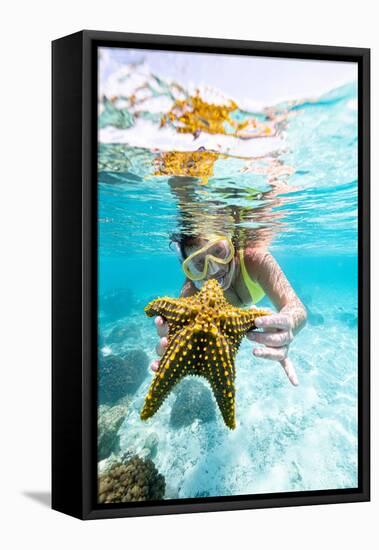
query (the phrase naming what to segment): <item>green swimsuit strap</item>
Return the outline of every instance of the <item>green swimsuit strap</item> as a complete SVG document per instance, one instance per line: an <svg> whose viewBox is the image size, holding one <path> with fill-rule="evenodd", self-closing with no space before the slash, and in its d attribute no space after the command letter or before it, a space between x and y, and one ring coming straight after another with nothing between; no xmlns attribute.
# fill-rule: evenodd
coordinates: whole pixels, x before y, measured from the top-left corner
<svg viewBox="0 0 379 550"><path fill-rule="evenodd" d="M239 252L240 262L243 280L250 294L253 304L257 303L264 297L265 293L261 286L257 283L252 280L249 275L245 265L244 258L244 250L240 248Z"/></svg>

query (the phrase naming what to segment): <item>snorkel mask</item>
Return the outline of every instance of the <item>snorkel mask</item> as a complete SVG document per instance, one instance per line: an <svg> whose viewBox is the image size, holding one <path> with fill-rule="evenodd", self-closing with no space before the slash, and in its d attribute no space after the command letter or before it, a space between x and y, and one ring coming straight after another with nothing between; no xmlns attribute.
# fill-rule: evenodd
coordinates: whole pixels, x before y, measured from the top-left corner
<svg viewBox="0 0 379 550"><path fill-rule="evenodd" d="M234 256L235 252L234 246L231 240L228 236L213 236L208 243L188 256L182 263L182 267L185 274L197 287L202 286L198 283L204 280L207 276L216 274L219 270L217 265L226 265L230 263ZM179 245L175 242L175 250L182 260Z"/></svg>

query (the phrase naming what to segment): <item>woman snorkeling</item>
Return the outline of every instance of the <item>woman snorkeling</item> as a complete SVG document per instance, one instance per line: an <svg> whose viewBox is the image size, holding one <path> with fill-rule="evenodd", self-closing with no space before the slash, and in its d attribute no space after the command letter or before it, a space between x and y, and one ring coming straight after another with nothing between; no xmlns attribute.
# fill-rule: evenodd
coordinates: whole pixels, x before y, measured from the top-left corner
<svg viewBox="0 0 379 550"><path fill-rule="evenodd" d="M295 335L299 332L306 322L306 310L278 264L266 247L262 247L255 241L246 242L242 248L227 235L219 234L208 235L202 234L174 236L171 244L179 256L186 279L182 287L181 296L190 296L198 292L205 281L212 278L217 280L223 289L225 297L230 303L238 307L255 306L266 294L279 313L257 319L256 326L262 331L250 331L247 336L249 340L263 346L253 348L253 354L257 357L280 362L291 384L297 385L298 381L294 366L288 357L288 349ZM168 325L162 317L157 317L155 322L160 340L157 346L157 355L162 356L167 346ZM159 360L155 360L151 366L154 371L158 370Z"/></svg>

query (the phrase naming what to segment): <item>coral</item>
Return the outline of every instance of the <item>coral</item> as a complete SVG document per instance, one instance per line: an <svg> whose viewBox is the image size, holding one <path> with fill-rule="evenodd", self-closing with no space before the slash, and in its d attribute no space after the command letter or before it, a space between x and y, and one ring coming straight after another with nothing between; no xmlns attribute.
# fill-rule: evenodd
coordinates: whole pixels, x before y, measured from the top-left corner
<svg viewBox="0 0 379 550"><path fill-rule="evenodd" d="M139 349L133 349L127 351L124 356L109 355L101 358L99 368L99 383L98 383L100 403L109 404L113 404L127 394L134 394L147 375L148 371L148 357L145 352Z"/></svg>
<svg viewBox="0 0 379 550"><path fill-rule="evenodd" d="M215 409L214 404L210 390L203 385L200 381L188 379L181 382L178 388L177 396L171 410L170 423L173 428L178 428L190 425L197 419L204 423L212 421L215 417Z"/></svg>
<svg viewBox="0 0 379 550"><path fill-rule="evenodd" d="M98 460L102 460L108 457L112 452L116 453L120 450L119 445L119 438L118 431L126 415L128 408L126 404L119 404L112 407L105 405L100 405L98 411Z"/></svg>
<svg viewBox="0 0 379 550"><path fill-rule="evenodd" d="M148 459L144 460L136 456L124 462L118 462L111 465L109 469L99 476L98 487L98 503L121 503L137 501L159 500L164 497L165 489L165 480L163 475L159 474L152 460Z"/></svg>
<svg viewBox="0 0 379 550"><path fill-rule="evenodd" d="M191 297L174 299L167 297L157 299L147 305L145 311L148 316L160 315L166 319L169 327L168 345L159 365L158 369L146 396L141 415L141 420L146 420L155 414L177 382L187 375L197 375L205 377L210 384L226 426L235 429L235 358L241 342L246 333L255 328L255 318L272 313L262 309L243 310L230 305L225 298L220 284L214 279L209 279L199 292Z"/></svg>

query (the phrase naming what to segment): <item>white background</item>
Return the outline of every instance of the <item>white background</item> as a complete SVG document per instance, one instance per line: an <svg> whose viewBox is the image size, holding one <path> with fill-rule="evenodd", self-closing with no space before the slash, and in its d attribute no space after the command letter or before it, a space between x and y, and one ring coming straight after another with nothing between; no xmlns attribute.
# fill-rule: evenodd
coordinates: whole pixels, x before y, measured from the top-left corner
<svg viewBox="0 0 379 550"><path fill-rule="evenodd" d="M129 2L125 0L65 0L53 2L35 0L20 2L3 2L1 6L0 140L1 162L0 201L1 243L1 338L0 413L1 423L0 542L3 548L64 549L85 547L96 549L121 548L188 549L212 547L220 549L287 549L378 548L377 457L377 427L378 399L375 388L377 363L375 341L373 347L373 502L310 507L82 522L50 510L47 505L50 475L50 40L84 28L124 31L367 47L372 47L372 98L378 97L378 28L374 2L282 0L278 2L233 0L225 3L200 0L188 2L169 0ZM375 154L378 150L378 113L374 102L372 137L373 238L375 248L378 161ZM377 285L373 284L373 316L376 312ZM373 282L377 276L377 259L373 257Z"/></svg>

